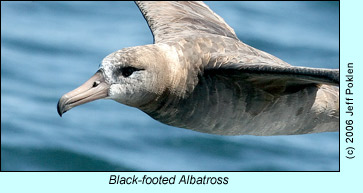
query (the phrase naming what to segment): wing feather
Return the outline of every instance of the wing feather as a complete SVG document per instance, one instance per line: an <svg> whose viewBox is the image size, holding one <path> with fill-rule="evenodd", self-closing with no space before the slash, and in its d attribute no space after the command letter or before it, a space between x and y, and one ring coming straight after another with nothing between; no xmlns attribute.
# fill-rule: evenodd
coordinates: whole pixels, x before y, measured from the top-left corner
<svg viewBox="0 0 363 193"><path fill-rule="evenodd" d="M208 75L213 74L230 78L232 82L240 79L246 81L250 83L254 86L270 93L274 95L281 95L286 94L293 93L312 85L322 85L322 84L335 86L339 86L339 69L330 69L314 68L290 66L276 66L262 65L230 64L226 64L214 69L205 69L204 73Z"/></svg>
<svg viewBox="0 0 363 193"><path fill-rule="evenodd" d="M194 34L212 34L230 37L234 39L238 39L233 29L219 16L210 9L207 5L202 2L186 1L136 1L136 5L138 6L149 26L154 37L154 43L158 43L171 40L178 37L187 36L191 36Z"/></svg>

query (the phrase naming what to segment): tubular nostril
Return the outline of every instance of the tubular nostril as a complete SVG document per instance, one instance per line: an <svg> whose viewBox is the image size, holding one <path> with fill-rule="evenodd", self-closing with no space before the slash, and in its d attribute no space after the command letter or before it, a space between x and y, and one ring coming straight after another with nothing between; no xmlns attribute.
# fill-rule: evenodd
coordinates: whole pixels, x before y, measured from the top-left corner
<svg viewBox="0 0 363 193"><path fill-rule="evenodd" d="M95 87L99 85L100 83L100 81L96 81L94 82L92 87Z"/></svg>

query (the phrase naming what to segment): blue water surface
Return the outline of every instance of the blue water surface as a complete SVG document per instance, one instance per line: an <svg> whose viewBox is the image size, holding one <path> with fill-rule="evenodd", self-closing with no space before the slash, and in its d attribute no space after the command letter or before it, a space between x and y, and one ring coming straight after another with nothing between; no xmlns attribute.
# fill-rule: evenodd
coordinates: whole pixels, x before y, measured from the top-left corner
<svg viewBox="0 0 363 193"><path fill-rule="evenodd" d="M133 2L1 2L1 171L100 171L177 170L202 171L206 170L263 171L339 171L339 132L289 136L222 136L206 134L161 124L139 110L108 100L99 100L73 109L60 118L56 109L57 102L63 94L77 87L95 73L101 60L108 54L121 48L152 43L152 36L142 15ZM231 26L242 41L252 46L275 55L293 65L314 67L339 68L339 2L205 2Z"/></svg>

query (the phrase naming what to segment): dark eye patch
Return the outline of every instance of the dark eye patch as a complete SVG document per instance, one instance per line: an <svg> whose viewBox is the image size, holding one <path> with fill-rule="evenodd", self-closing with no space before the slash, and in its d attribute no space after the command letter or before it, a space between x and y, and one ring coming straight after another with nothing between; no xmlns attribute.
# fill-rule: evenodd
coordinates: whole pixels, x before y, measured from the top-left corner
<svg viewBox="0 0 363 193"><path fill-rule="evenodd" d="M121 67L123 68L119 68L118 71L119 76L121 75L125 77L128 77L132 75L133 73L133 72L142 70L144 69L140 69L132 67Z"/></svg>

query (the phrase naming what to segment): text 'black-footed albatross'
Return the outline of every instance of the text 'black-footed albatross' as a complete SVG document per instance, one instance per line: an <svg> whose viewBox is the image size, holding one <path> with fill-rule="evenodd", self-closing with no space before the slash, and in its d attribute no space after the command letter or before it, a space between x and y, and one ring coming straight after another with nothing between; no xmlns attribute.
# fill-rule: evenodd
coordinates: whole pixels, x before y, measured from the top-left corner
<svg viewBox="0 0 363 193"><path fill-rule="evenodd" d="M154 44L125 48L112 53L103 59L99 69L89 80L76 89L62 96L58 103L58 112L60 116L65 112L74 107L101 98L112 99L120 103L138 108L160 122L173 126L190 129L201 132L224 135L280 135L301 134L332 131L338 131L339 125L339 70L333 69L322 69L303 67L294 67L276 57L245 44L238 39L234 31L225 21L202 2L136 2L147 22L154 37Z"/></svg>

